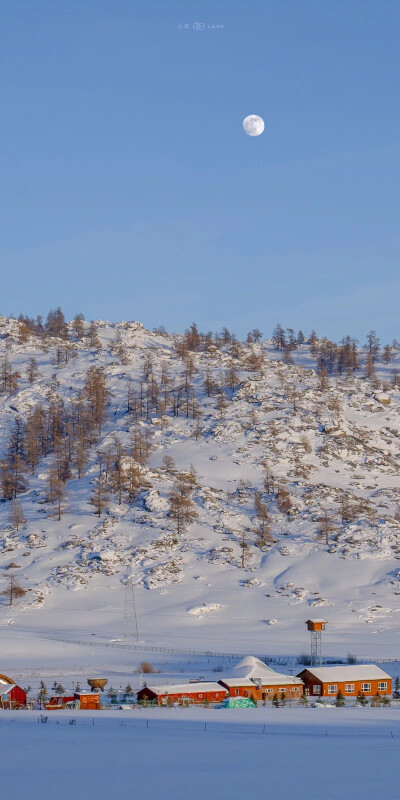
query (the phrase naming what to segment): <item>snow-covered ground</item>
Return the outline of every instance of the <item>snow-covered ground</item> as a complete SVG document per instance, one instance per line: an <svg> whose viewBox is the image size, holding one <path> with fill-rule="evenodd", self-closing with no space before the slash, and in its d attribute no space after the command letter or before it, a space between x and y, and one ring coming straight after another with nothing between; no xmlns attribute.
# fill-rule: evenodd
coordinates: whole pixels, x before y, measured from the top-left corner
<svg viewBox="0 0 400 800"><path fill-rule="evenodd" d="M308 652L309 644L304 622L310 616L323 616L329 621L324 637L324 654L345 657L350 651L360 659L400 657L400 526L396 514L399 501L400 392L391 382L393 370L400 367L400 355L395 349L389 366L378 360L375 381L364 379L363 365L351 378L331 376L328 388L320 391L315 362L306 343L293 352L293 364L284 364L270 341L243 347L234 359L229 347L192 353L193 373L190 379L202 413L199 436L195 437L195 423L182 405L179 416L173 416L168 405L162 423L154 410L139 424L150 431L152 448L144 474L150 485L132 504L113 495L99 520L89 502L96 474L96 451L112 444L115 433L127 448L134 425L127 411L128 385L138 390L146 358L150 354L155 377L159 384L163 367L168 366L170 387L183 386L185 366L176 352L174 337L148 332L138 323L97 323L102 348L91 350L86 341L74 343L76 357L57 366L55 356L59 342L51 341L44 352L38 339L19 344L17 321L0 318L0 358L5 354L20 376L17 390L0 395L0 449L4 455L11 427L39 402L48 408L50 394L74 404L90 365L104 367L111 396L101 437L91 451L81 480L73 473L66 486L66 508L60 521L54 518L46 486L52 455L43 458L20 499L27 521L17 532L8 522L8 502L0 503L0 589L5 587L10 563L28 594L9 608L4 597L0 602L0 644L4 663L19 670L23 663L38 670L71 662L70 647L48 639L109 640L122 638L127 579L132 572L140 640L146 645L272 656ZM161 465L165 455L174 459L177 471L195 467L198 485L192 494L198 517L178 538L167 508L174 476ZM268 507L274 544L260 549L253 529L258 525L255 503L256 489ZM293 504L288 516L279 509L274 492L266 493L262 479L266 463L277 479L285 481ZM94 645L72 657L100 669L116 661L115 654ZM223 387L227 407L217 409L217 395L208 396L203 385L207 374ZM321 513L325 507L334 519L327 546L319 533ZM357 509L352 522L341 523L339 506L345 497ZM27 364L35 356L40 374L31 385L26 378ZM111 345L118 333L127 351L122 361ZM228 387L227 373L233 361L237 376L233 390ZM248 368L252 352L263 362L260 368ZM135 667L139 658L133 652L125 657ZM132 639L135 629L130 615L127 635ZM243 569L241 544L244 538L247 544Z"/></svg>
<svg viewBox="0 0 400 800"><path fill-rule="evenodd" d="M400 739L400 717L394 709L277 709L269 708L216 711L203 709L135 711L98 713L94 719L89 712L52 712L47 723L41 724L36 712L2 712L0 719L1 784L3 796L10 800L41 800L95 797L99 800L131 794L154 800L158 798L204 800L205 796L222 800L239 800L246 796L318 800L322 796L328 800L358 797L368 800L398 797L397 755Z"/></svg>

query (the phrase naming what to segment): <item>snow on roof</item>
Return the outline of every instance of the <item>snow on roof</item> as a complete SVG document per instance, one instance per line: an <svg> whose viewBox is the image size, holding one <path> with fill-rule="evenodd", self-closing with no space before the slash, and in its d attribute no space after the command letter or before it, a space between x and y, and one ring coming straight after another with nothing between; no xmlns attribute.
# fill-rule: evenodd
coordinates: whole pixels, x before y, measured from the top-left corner
<svg viewBox="0 0 400 800"><path fill-rule="evenodd" d="M261 660L253 656L246 656L232 669L226 672L226 680L224 676L220 679L229 686L255 686L255 681L261 680L262 685L279 685L282 683L301 683L292 676L276 672Z"/></svg>
<svg viewBox="0 0 400 800"><path fill-rule="evenodd" d="M327 624L327 620L320 618L311 618L307 620L306 623L308 622L317 623L323 623Z"/></svg>
<svg viewBox="0 0 400 800"><path fill-rule="evenodd" d="M234 673L235 677L240 677L249 679L254 678L261 678L266 675L277 674L261 660L253 656L245 656L231 671L230 669L229 674Z"/></svg>
<svg viewBox="0 0 400 800"><path fill-rule="evenodd" d="M169 694L191 694L195 693L224 691L222 686L216 682L200 682L196 683L184 684L174 684L158 686L157 687L153 686L141 687L146 688L158 695Z"/></svg>
<svg viewBox="0 0 400 800"><path fill-rule="evenodd" d="M391 676L386 673L376 665L344 665L345 666L312 667L308 667L307 671L319 680L323 682L328 682L332 681L336 682L355 681L382 680L391 680ZM299 673L300 677L305 670Z"/></svg>
<svg viewBox="0 0 400 800"><path fill-rule="evenodd" d="M0 683L0 695L3 696L9 693L15 686L15 684L8 684Z"/></svg>
<svg viewBox="0 0 400 800"><path fill-rule="evenodd" d="M264 686L276 685L277 686L290 684L301 685L303 683L301 679L296 677L279 673L271 672L272 673L259 678L263 687ZM257 679L252 680L243 678L238 678L222 678L221 681L229 687L248 687L257 688L256 681Z"/></svg>

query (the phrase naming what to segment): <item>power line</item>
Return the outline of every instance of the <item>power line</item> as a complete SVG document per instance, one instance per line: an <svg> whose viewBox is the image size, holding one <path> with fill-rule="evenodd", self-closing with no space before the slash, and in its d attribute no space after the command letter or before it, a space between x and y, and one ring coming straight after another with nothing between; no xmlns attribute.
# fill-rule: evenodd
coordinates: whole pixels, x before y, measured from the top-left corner
<svg viewBox="0 0 400 800"><path fill-rule="evenodd" d="M132 580L132 573L130 569L125 586L124 607L123 637L123 641L134 638L137 643L139 639L138 625L134 592Z"/></svg>

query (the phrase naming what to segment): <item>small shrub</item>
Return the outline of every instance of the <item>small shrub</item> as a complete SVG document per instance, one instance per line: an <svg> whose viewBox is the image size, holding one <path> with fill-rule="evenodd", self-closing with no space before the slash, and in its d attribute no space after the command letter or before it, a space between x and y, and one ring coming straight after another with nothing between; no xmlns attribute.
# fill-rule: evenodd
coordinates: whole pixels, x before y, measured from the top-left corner
<svg viewBox="0 0 400 800"><path fill-rule="evenodd" d="M275 707L279 707L279 699L277 694L274 694L272 701L272 703Z"/></svg>
<svg viewBox="0 0 400 800"><path fill-rule="evenodd" d="M156 671L153 666L153 665L146 661L142 661L136 669L135 672L138 673L143 673L148 674L156 672Z"/></svg>
<svg viewBox="0 0 400 800"><path fill-rule="evenodd" d="M336 696L336 700L335 705L338 707L344 706L345 704L345 700L343 695L341 691L338 691L337 695Z"/></svg>
<svg viewBox="0 0 400 800"><path fill-rule="evenodd" d="M359 694L357 696L357 703L358 703L362 706L366 706L367 704L367 699L364 694L363 695L360 691Z"/></svg>
<svg viewBox="0 0 400 800"><path fill-rule="evenodd" d="M308 705L308 696L305 694L304 694L299 698L299 702L303 705Z"/></svg>

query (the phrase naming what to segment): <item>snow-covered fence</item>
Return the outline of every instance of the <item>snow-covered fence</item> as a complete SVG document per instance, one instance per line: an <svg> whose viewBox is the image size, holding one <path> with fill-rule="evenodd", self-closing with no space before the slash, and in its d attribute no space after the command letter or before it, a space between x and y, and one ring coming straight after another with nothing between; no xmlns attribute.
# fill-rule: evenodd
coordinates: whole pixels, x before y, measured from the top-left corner
<svg viewBox="0 0 400 800"><path fill-rule="evenodd" d="M64 639L57 637L56 641L75 645L79 645L89 647L101 647L114 648L124 650L130 650L143 653L154 653L204 657L235 660L243 657L246 653L233 653L182 649L161 647L162 646L148 646L144 644L131 644L119 642L115 642L87 641ZM256 657L266 661L276 661L265 655L257 655Z"/></svg>

